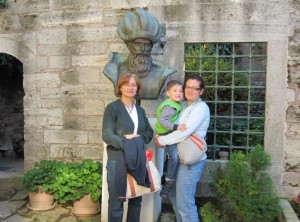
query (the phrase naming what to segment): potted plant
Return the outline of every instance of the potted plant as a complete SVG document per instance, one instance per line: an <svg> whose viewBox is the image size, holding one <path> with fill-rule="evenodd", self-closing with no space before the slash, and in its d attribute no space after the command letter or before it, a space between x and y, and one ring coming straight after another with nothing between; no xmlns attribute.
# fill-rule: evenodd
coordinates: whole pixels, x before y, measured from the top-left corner
<svg viewBox="0 0 300 222"><path fill-rule="evenodd" d="M85 160L82 162L68 162L64 164L58 169L58 173L53 184L51 185L50 190L54 195L54 197L58 202L63 204L69 202L73 202L73 214L81 216L90 216L96 214L100 211L99 200L101 196L102 182L102 164L99 162L95 162L91 160ZM88 203L81 204L81 201L88 201Z"/></svg>
<svg viewBox="0 0 300 222"><path fill-rule="evenodd" d="M55 206L54 200L54 196L49 192L49 188L53 182L57 174L57 170L60 164L60 162L53 160L43 160L35 164L33 168L25 172L21 180L23 186L25 190L29 191L29 203L27 207L33 210L49 210Z"/></svg>
<svg viewBox="0 0 300 222"><path fill-rule="evenodd" d="M267 171L271 161L270 157L259 144L256 148L246 155L240 152L234 152L231 156L224 169L219 165L216 170L217 171L212 172L212 190L216 195L215 199L205 204L200 210L202 221L207 222L221 222L233 221L250 222L255 221L266 222L273 221L279 214L280 210L279 199L277 195L272 181Z"/></svg>

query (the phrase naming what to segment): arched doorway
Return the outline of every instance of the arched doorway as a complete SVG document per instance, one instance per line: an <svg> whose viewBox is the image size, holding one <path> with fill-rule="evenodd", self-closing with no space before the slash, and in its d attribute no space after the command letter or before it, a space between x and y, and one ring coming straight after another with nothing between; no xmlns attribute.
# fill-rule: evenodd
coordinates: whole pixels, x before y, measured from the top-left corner
<svg viewBox="0 0 300 222"><path fill-rule="evenodd" d="M24 95L23 82L23 64L15 57L5 53L0 53L0 157L5 158L19 158L24 159L24 116L23 99Z"/></svg>

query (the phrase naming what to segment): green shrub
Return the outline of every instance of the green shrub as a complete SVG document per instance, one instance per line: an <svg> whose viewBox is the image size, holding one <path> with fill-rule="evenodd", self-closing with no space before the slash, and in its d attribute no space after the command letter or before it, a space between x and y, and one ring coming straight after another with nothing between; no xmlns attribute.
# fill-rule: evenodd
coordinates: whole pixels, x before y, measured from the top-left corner
<svg viewBox="0 0 300 222"><path fill-rule="evenodd" d="M222 169L220 165L212 174L212 191L216 192L216 200L210 207L204 206L203 211L201 208L200 213L204 215L203 222L216 221L222 221L259 222L270 222L277 216L280 210L279 203L279 199L277 195L272 181L267 171L267 170L270 165L270 156L265 152L261 146L258 146L247 155L240 152L236 152L232 154L230 159L227 163L225 169ZM214 218L217 214L217 219L209 220L204 218ZM214 215L208 216L209 212Z"/></svg>
<svg viewBox="0 0 300 222"><path fill-rule="evenodd" d="M214 207L212 203L206 203L201 209L200 207L200 212L202 220L206 222L222 222L220 212Z"/></svg>

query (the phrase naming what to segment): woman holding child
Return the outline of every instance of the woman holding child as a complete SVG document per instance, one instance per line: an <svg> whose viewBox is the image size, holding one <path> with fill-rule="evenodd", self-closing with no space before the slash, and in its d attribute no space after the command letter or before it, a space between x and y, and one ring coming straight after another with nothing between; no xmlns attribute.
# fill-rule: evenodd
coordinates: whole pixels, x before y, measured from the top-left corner
<svg viewBox="0 0 300 222"><path fill-rule="evenodd" d="M179 115L178 124L185 124L186 130L183 131L177 130L167 135L161 136L155 137L156 143L159 147L166 147L164 146L178 143L184 140L190 135L194 133L203 140L205 139L210 120L210 112L206 103L202 101L200 97L204 94L204 84L203 79L199 76L191 76L186 79L184 86L184 90L185 100L182 104L182 110ZM173 206L176 216L176 222L199 222L197 208L195 202L195 196L197 184L200 180L207 156L206 153L201 160L192 165L186 165L180 162L177 171L176 181L170 190L169 196Z"/></svg>

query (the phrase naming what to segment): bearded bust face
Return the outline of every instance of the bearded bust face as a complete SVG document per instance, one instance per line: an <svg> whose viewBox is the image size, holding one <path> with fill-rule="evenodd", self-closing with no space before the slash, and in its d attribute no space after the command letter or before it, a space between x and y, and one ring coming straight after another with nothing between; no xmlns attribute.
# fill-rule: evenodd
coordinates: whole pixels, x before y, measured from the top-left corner
<svg viewBox="0 0 300 222"><path fill-rule="evenodd" d="M150 40L138 38L139 39L135 39L127 44L129 51L130 49L130 54L128 57L128 68L130 72L135 74L139 76L141 78L146 77L151 68L152 62L151 52L152 50L153 45L151 41Z"/></svg>

